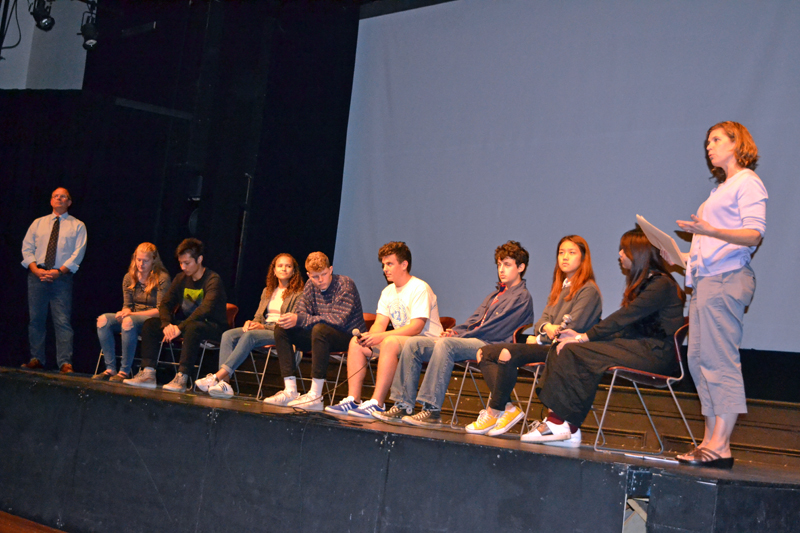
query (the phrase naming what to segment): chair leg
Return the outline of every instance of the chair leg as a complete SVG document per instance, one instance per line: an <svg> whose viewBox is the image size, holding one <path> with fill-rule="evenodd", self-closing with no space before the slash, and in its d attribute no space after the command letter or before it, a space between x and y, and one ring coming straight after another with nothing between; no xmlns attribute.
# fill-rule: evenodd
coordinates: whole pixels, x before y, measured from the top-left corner
<svg viewBox="0 0 800 533"><path fill-rule="evenodd" d="M603 450L599 444L599 440L602 434L602 427L606 416L608 405L610 400L617 375L616 370L613 375L611 383L607 397L602 415L599 423L596 437L594 445L594 451L601 451ZM603 436L603 440L605 444L605 439Z"/></svg>
<svg viewBox="0 0 800 533"><path fill-rule="evenodd" d="M600 446L599 441L602 434L602 427L607 413L608 407L617 375L615 370L604 408L603 414L600 421L594 447L595 451L603 451L613 453L631 453L632 450L618 448L614 448L605 446L605 439L604 435L602 436L604 443ZM639 389L637 383L632 381L632 383L650 423L652 429L659 443L659 452L651 452L643 450L634 450L637 455L657 456L662 454L664 450L664 445Z"/></svg>
<svg viewBox="0 0 800 533"><path fill-rule="evenodd" d="M339 360L339 364L336 378L334 384L333 390L329 393L329 401L331 405L333 405L335 393L338 388L342 369L345 360L345 356L341 356ZM327 379L326 382L327 384Z"/></svg>
<svg viewBox="0 0 800 533"><path fill-rule="evenodd" d="M475 377L474 378L474 373L470 367L469 372L469 374L476 391L482 404L482 408L485 409L488 403L483 400L482 395L478 387Z"/></svg>
<svg viewBox="0 0 800 533"><path fill-rule="evenodd" d="M691 430L683 412L681 408L677 398L671 386L671 383L667 383L667 385L684 424L685 427L692 441L695 448L697 447L696 441L692 431Z"/></svg>
<svg viewBox="0 0 800 533"><path fill-rule="evenodd" d="M263 383L267 369L272 350L272 348L269 348L267 354L266 359L261 376L259 382L259 387L257 395L257 400L261 400L263 391ZM255 361L254 363L253 363L255 368ZM252 352L251 357L252 359Z"/></svg>
<svg viewBox="0 0 800 533"><path fill-rule="evenodd" d="M160 362L160 357L163 350L164 343L163 339L161 343L160 342L159 350L156 361L155 366L156 370L157 368L157 367Z"/></svg>
<svg viewBox="0 0 800 533"><path fill-rule="evenodd" d="M457 410L463 390L464 383L466 380L463 375L462 380L456 400L455 404L453 407L453 412L450 423L450 428L457 428L458 422ZM465 376L470 369L470 362L468 361L465 368L464 372Z"/></svg>
<svg viewBox="0 0 800 533"><path fill-rule="evenodd" d="M598 430L600 427L600 421L597 416L596 411L596 410L593 406L590 411L592 414L598 427ZM605 438L601 431L600 430L598 431L598 435L601 439L602 437L602 442L601 446L604 446L606 442Z"/></svg>
<svg viewBox="0 0 800 533"><path fill-rule="evenodd" d="M176 375L177 375L178 370L178 366L176 360L174 352L174 348L171 342L168 342L168 345L169 351L172 361L171 365Z"/></svg>
<svg viewBox="0 0 800 533"><path fill-rule="evenodd" d="M200 373L202 366L204 358L204 355L206 351L206 346L204 345L202 350L200 359L198 364L197 371L195 379L195 381L192 386L192 390L197 393L196 387L196 383L200 378Z"/></svg>
<svg viewBox="0 0 800 533"><path fill-rule="evenodd" d="M642 451L637 453L641 453L645 455L662 455L664 448L662 440L655 426L654 422L644 401L639 388L637 384L633 382L634 387L650 422L652 428L659 443L660 447L658 453L646 452Z"/></svg>
<svg viewBox="0 0 800 533"><path fill-rule="evenodd" d="M296 366L299 377L299 379L304 395L306 392L305 385L303 380L304 380L300 367L300 363L302 359L302 352L296 352L295 356L296 360Z"/></svg>
<svg viewBox="0 0 800 533"><path fill-rule="evenodd" d="M94 375L97 375L99 371L99 367L100 363L103 358L104 354L102 350L101 348L101 350L98 359L95 372Z"/></svg>
<svg viewBox="0 0 800 533"><path fill-rule="evenodd" d="M250 361L253 366L253 373L256 377L257 381L258 379L259 373L258 373L255 361L252 355L251 351L249 354ZM236 387L237 395L238 395L240 391L239 390L238 380L236 376L236 371L233 372ZM258 394L257 392L257 396L258 398Z"/></svg>
<svg viewBox="0 0 800 533"><path fill-rule="evenodd" d="M525 434L528 427L529 412L532 404L532 400L540 372L541 366L536 366L532 383L525 411L525 415L520 433L520 435ZM516 396L516 390L515 393Z"/></svg>

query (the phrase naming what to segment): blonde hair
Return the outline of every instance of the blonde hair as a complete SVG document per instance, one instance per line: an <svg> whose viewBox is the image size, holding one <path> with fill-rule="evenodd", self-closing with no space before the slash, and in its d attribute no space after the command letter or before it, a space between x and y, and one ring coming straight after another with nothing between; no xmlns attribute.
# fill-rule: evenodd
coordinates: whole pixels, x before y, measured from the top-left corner
<svg viewBox="0 0 800 533"><path fill-rule="evenodd" d="M168 273L160 258L157 248L153 243L145 242L139 244L132 255L128 271L131 279L130 289L134 290L139 281L138 276L138 271L136 267L136 253L147 253L151 256L153 263L150 275L145 286L145 293L148 298L152 290L157 287L162 273Z"/></svg>
<svg viewBox="0 0 800 533"><path fill-rule="evenodd" d="M305 262L305 268L307 272L318 272L328 268L330 265L329 259L324 253L317 251L319 252L312 252L307 258Z"/></svg>

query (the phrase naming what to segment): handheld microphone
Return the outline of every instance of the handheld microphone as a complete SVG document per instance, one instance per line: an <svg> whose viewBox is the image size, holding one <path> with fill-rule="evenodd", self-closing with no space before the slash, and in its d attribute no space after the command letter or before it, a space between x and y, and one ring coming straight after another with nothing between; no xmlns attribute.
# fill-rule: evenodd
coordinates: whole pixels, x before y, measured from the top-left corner
<svg viewBox="0 0 800 533"><path fill-rule="evenodd" d="M358 328L354 328L352 331L352 335L358 339L358 341L361 341L362 338L362 334Z"/></svg>
<svg viewBox="0 0 800 533"><path fill-rule="evenodd" d="M554 337L554 343L559 341L558 337L563 330L567 328L572 321L572 317L568 314L563 315L561 324L558 327Z"/></svg>
<svg viewBox="0 0 800 533"><path fill-rule="evenodd" d="M570 314L567 314L563 315L561 324L558 327L558 331L559 333L563 330L567 328L570 323L572 322L572 318Z"/></svg>

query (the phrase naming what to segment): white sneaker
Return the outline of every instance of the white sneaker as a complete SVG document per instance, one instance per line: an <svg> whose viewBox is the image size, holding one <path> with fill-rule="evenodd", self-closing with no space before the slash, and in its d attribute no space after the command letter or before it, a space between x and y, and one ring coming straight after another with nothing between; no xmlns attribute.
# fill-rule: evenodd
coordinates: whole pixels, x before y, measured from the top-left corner
<svg viewBox="0 0 800 533"><path fill-rule="evenodd" d="M234 396L234 392L231 386L225 381L220 381L215 385L208 388L208 394L213 397L218 398L230 398Z"/></svg>
<svg viewBox="0 0 800 533"><path fill-rule="evenodd" d="M309 391L309 392L300 396L286 404L287 407L297 407L306 410L323 411L323 401L321 396Z"/></svg>
<svg viewBox="0 0 800 533"><path fill-rule="evenodd" d="M281 390L276 394L263 400L263 403L278 406L287 406L288 403L298 398L298 393L295 391L291 393L285 390Z"/></svg>
<svg viewBox="0 0 800 533"><path fill-rule="evenodd" d="M205 377L200 379L195 382L195 387L199 390L203 392L208 392L209 388L210 388L220 383L215 374L210 373Z"/></svg>
<svg viewBox="0 0 800 533"><path fill-rule="evenodd" d="M536 421L533 425L531 431L521 436L521 441L531 443L535 443L561 447L573 448L577 448L581 446L581 433L579 428L575 433L570 433L569 423L565 421L563 424L558 424L545 420L544 422Z"/></svg>
<svg viewBox="0 0 800 533"><path fill-rule="evenodd" d="M138 373L132 378L123 380L124 384L140 388L155 389L156 387L156 374L155 369L146 367L140 369Z"/></svg>
<svg viewBox="0 0 800 533"><path fill-rule="evenodd" d="M178 372L171 382L163 386L162 389L165 391L182 393L186 391L187 387L188 379L188 375L181 372Z"/></svg>

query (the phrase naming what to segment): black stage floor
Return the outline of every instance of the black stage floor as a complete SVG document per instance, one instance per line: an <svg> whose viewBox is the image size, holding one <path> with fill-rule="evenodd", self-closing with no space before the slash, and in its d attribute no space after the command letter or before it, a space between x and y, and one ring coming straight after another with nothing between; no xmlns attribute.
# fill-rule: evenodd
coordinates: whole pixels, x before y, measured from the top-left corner
<svg viewBox="0 0 800 533"><path fill-rule="evenodd" d="M287 527L318 531L552 531L621 531L626 497L648 497L648 531L800 531L800 469L738 461L731 471L680 466L676 463L595 452L589 445L573 450L521 443L515 435L500 437L475 436L446 426L436 430L273 407L250 399L219 400L200 393L177 394L91 381L85 376L0 369L0 505L4 511L69 531L276 531Z"/></svg>

